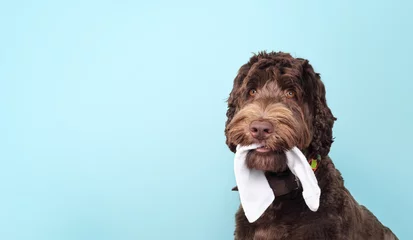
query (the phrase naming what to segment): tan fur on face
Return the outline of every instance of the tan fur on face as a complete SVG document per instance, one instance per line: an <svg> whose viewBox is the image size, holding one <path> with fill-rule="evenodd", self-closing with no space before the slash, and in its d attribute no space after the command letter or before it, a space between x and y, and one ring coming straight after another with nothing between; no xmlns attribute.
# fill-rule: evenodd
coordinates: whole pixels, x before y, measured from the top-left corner
<svg viewBox="0 0 413 240"><path fill-rule="evenodd" d="M294 113L282 103L270 103L270 101L264 99L260 99L243 107L234 117L228 126L228 134L229 140L235 144L248 145L255 143L262 143L274 151L282 151L287 150L295 146L303 147L309 140L309 132L302 115L298 109ZM257 120L264 120L270 122L274 128L274 132L267 140L259 142L251 136L249 128L250 123Z"/></svg>

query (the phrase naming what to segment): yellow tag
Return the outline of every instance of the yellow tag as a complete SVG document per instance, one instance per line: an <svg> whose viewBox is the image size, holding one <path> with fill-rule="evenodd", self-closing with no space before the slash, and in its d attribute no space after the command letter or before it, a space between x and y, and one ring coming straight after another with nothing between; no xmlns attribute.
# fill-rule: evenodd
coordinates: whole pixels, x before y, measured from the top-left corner
<svg viewBox="0 0 413 240"><path fill-rule="evenodd" d="M311 167L314 171L317 167L317 160L316 159L312 159L311 163Z"/></svg>

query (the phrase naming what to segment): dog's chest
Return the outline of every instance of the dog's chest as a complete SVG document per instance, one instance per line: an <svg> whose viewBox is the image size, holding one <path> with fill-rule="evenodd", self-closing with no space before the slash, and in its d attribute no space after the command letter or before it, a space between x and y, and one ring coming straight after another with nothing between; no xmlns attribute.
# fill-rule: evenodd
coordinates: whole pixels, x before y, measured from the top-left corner
<svg viewBox="0 0 413 240"><path fill-rule="evenodd" d="M252 240L279 240L292 239L289 233L288 226L282 225L275 227L274 226L270 227L263 228L259 228L255 230Z"/></svg>
<svg viewBox="0 0 413 240"><path fill-rule="evenodd" d="M242 211L238 212L236 228L236 240L275 240L310 239L302 234L311 230L311 224L318 222L311 216L316 216L317 214L307 211L302 211L305 206L304 200L300 197L281 204L272 205L259 220L252 224L247 221ZM282 205L288 205L283 207Z"/></svg>

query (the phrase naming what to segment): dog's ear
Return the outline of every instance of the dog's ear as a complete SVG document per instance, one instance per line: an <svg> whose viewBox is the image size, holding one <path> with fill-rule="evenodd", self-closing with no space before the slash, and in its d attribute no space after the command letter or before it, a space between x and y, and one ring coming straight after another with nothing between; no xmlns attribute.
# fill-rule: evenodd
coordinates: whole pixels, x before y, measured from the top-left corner
<svg viewBox="0 0 413 240"><path fill-rule="evenodd" d="M240 100L239 96L243 93L240 93L240 89L245 77L248 73L248 71L250 67L248 64L244 64L239 70L237 75L234 80L233 84L233 88L227 101L228 105L228 109L226 115L227 116L227 120L225 124L225 135L227 136L227 128L228 125L232 120L239 107L241 98ZM227 137L226 138L226 143L230 149L234 154L236 150L236 146L228 141L228 137Z"/></svg>
<svg viewBox="0 0 413 240"><path fill-rule="evenodd" d="M327 156L330 150L331 145L333 142L332 130L335 119L336 120L327 104L325 87L318 73L315 73L312 67L307 60L303 60L302 69L303 73L302 73L304 88L307 94L307 102L310 103L310 108L312 109L313 119L313 135L311 143L309 147L309 155L312 156L319 154L322 156Z"/></svg>

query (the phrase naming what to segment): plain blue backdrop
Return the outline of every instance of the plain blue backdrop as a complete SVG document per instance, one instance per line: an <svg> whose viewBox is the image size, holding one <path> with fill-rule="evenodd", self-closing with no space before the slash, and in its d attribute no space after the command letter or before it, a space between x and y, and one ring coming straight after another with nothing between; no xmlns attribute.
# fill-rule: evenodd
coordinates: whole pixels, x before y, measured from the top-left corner
<svg viewBox="0 0 413 240"><path fill-rule="evenodd" d="M413 164L411 155L413 130L412 80L413 4L409 1L236 1L2 1L0 7L0 240L115 240L146 239L223 240L232 239L235 212L239 203L238 194L230 191L235 183L232 167L233 154L225 146L224 129L226 102L237 70L253 53L262 50L286 51L297 57L308 58L326 85L328 102L338 120L334 128L335 141L330 155L345 178L346 185L358 201L366 206L402 239L413 239L411 226L413 197L411 181Z"/></svg>

